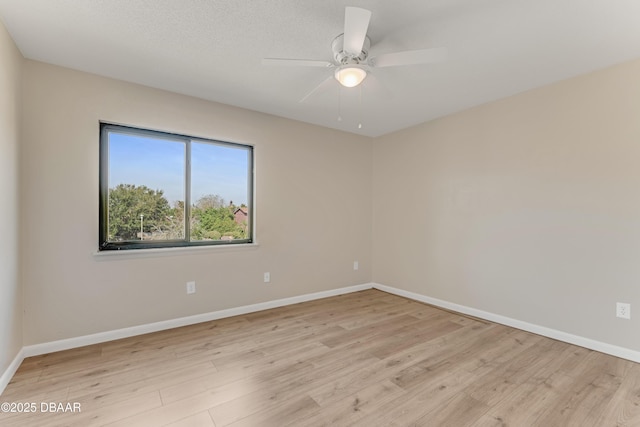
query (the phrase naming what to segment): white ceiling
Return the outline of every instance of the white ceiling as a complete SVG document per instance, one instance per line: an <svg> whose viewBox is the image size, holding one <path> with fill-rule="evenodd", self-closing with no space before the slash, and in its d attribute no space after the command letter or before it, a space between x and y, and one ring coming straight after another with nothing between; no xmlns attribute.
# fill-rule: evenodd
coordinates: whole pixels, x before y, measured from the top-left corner
<svg viewBox="0 0 640 427"><path fill-rule="evenodd" d="M25 57L37 60L359 134L377 136L556 81L640 57L640 0L354 0L0 0L0 17ZM372 43L370 56L387 52L445 46L450 54L445 63L375 69L360 88L340 90L336 80L325 81L332 73L331 69L264 66L260 59L269 57L332 60L331 41L343 31L345 6L358 6L373 11L368 34ZM322 88L301 104L300 99L325 80Z"/></svg>

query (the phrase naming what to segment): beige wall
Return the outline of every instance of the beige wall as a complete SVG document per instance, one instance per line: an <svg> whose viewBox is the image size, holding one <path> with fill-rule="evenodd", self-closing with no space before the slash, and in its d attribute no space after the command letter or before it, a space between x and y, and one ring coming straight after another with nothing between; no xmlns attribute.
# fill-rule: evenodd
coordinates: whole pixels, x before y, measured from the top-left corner
<svg viewBox="0 0 640 427"><path fill-rule="evenodd" d="M25 192L22 208L23 278L25 293L25 346L304 294L371 282L371 182L372 148L370 139L314 126L31 61L25 61L24 118L21 175ZM100 120L255 145L257 233L257 250L220 250L152 257L96 256L98 225L98 124ZM186 296L185 282L197 281L197 294ZM263 284L263 272L271 272L271 284ZM360 270L353 271L353 260L360 261Z"/></svg>
<svg viewBox="0 0 640 427"><path fill-rule="evenodd" d="M627 348L640 351L640 167L640 61L635 61L502 100L377 139L374 145L374 189L373 278L375 282ZM615 301L632 303L632 320L615 319Z"/></svg>
<svg viewBox="0 0 640 427"><path fill-rule="evenodd" d="M20 70L23 62L22 57L1 22L0 25L0 201L0 360L0 375L4 373L23 345L22 335L23 331L22 314L23 301L21 288L19 282L19 243L18 239L19 211L18 157L20 118Z"/></svg>

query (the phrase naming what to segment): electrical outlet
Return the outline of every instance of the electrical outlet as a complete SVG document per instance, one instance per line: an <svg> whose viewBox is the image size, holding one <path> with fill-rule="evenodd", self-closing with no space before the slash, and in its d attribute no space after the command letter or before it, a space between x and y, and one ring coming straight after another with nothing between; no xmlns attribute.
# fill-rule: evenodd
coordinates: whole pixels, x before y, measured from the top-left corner
<svg viewBox="0 0 640 427"><path fill-rule="evenodd" d="M196 291L196 283L195 281L191 281L186 283L186 288L187 294L194 294Z"/></svg>
<svg viewBox="0 0 640 427"><path fill-rule="evenodd" d="M358 261L354 261L353 264L353 270L358 270L359 268L359 263Z"/></svg>
<svg viewBox="0 0 640 427"><path fill-rule="evenodd" d="M629 319L631 318L630 311L630 304L626 303L622 303L618 302L616 305L616 316L620 318Z"/></svg>
<svg viewBox="0 0 640 427"><path fill-rule="evenodd" d="M269 272L265 272L264 275L264 283L269 283L270 281L270 274Z"/></svg>

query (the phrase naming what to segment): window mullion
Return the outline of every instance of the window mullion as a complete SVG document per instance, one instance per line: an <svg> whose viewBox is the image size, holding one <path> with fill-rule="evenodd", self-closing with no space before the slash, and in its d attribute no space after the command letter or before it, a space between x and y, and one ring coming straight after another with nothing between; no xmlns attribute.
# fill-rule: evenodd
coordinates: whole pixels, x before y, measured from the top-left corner
<svg viewBox="0 0 640 427"><path fill-rule="evenodd" d="M185 241L190 243L191 239L191 171L191 140L186 140L185 167L185 201L184 205L185 233Z"/></svg>

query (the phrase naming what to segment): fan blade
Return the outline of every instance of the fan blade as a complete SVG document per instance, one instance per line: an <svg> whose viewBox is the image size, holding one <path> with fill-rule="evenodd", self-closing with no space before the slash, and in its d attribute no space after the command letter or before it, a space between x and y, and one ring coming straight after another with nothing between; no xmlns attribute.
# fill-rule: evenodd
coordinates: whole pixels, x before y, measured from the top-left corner
<svg viewBox="0 0 640 427"><path fill-rule="evenodd" d="M322 89L328 87L330 83L334 80L334 76L329 76L318 85L301 99L298 103L303 103L309 99L311 97Z"/></svg>
<svg viewBox="0 0 640 427"><path fill-rule="evenodd" d="M291 66L317 67L329 68L334 66L332 62L317 60L307 60L291 59L269 58L265 58L261 61L263 65Z"/></svg>
<svg viewBox="0 0 640 427"><path fill-rule="evenodd" d="M384 54L380 55L369 60L369 64L373 67L384 67L410 65L432 63L444 61L447 55L447 51L446 48L434 48L428 49L407 51Z"/></svg>
<svg viewBox="0 0 640 427"><path fill-rule="evenodd" d="M352 55L359 56L362 51L368 28L371 16L371 12L369 10L353 7L346 7L345 14L344 41L343 51Z"/></svg>

